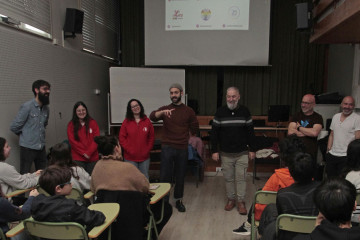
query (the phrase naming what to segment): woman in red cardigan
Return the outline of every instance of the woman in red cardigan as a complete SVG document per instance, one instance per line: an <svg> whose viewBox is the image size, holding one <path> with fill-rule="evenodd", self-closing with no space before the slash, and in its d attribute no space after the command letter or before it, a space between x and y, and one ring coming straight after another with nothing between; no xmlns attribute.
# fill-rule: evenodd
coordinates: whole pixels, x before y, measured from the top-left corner
<svg viewBox="0 0 360 240"><path fill-rule="evenodd" d="M80 101L74 104L72 120L68 124L67 131L68 139L70 143L71 147L71 152L73 160L80 166L82 167L91 175L93 169L96 163L99 158L97 149L97 145L94 141L94 137L99 135L99 129L98 125L95 120L90 117L86 105Z"/></svg>
<svg viewBox="0 0 360 240"><path fill-rule="evenodd" d="M119 140L120 144L123 149L124 153L124 161L129 162L135 166L149 179L148 173L150 162L150 152L153 146L154 142L154 129L152 124L148 117L144 113L144 108L140 101L136 99L131 99L128 103L127 108L126 117L122 124L119 135Z"/></svg>

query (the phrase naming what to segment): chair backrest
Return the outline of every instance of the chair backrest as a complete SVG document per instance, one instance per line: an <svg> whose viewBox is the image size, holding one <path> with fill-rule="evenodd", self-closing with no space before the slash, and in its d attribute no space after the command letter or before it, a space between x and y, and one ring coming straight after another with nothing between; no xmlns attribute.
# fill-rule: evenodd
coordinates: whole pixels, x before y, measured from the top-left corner
<svg viewBox="0 0 360 240"><path fill-rule="evenodd" d="M112 202L119 203L121 207L121 211L120 211L116 222L113 223L112 232L112 239L121 239L142 240L144 227L148 221L149 217L147 208L150 201L149 196L141 192L135 191L127 191L123 190L115 191L103 190L99 190L96 194L96 203L101 203Z"/></svg>
<svg viewBox="0 0 360 240"><path fill-rule="evenodd" d="M65 197L69 199L74 199L76 202L81 203L84 205L85 205L84 195L83 194L80 190L76 188L72 188L72 190L70 194Z"/></svg>
<svg viewBox="0 0 360 240"><path fill-rule="evenodd" d="M5 236L1 228L0 229L0 239L2 240L6 240Z"/></svg>
<svg viewBox="0 0 360 240"><path fill-rule="evenodd" d="M85 205L86 204L83 193L78 189L74 188L72 188L72 190L70 194L66 196L66 198L75 200L75 201L81 205L81 204ZM46 196L50 196L45 190L40 187L36 190L38 190L40 194L44 194Z"/></svg>
<svg viewBox="0 0 360 240"><path fill-rule="evenodd" d="M279 230L283 230L292 232L301 233L310 233L315 229L316 217L317 216L304 216L289 214L282 214L277 217L276 226L276 234L278 237L279 231Z"/></svg>
<svg viewBox="0 0 360 240"><path fill-rule="evenodd" d="M83 239L88 240L87 234L85 228L81 224L74 222L42 222L36 221L31 218L24 220L24 228L28 231L30 235L42 238L51 239Z"/></svg>
<svg viewBox="0 0 360 240"><path fill-rule="evenodd" d="M254 203L254 207L252 208L251 225L251 240L253 240L257 239L256 234L256 229L258 222L255 221L255 204L265 204L276 203L277 192L271 191L264 191L260 190L255 193L253 203Z"/></svg>
<svg viewBox="0 0 360 240"><path fill-rule="evenodd" d="M254 204L267 204L265 205L272 203L276 203L277 192L269 191L264 191L260 190L262 191L257 191L254 196Z"/></svg>
<svg viewBox="0 0 360 240"><path fill-rule="evenodd" d="M360 191L357 191L356 200L358 206L360 206Z"/></svg>

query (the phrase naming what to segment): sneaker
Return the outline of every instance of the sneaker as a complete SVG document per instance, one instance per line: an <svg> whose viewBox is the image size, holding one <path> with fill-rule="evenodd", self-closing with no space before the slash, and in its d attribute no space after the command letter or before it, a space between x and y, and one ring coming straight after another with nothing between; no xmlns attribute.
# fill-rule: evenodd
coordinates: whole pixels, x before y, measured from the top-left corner
<svg viewBox="0 0 360 240"><path fill-rule="evenodd" d="M250 235L251 233L251 224L247 222L245 222L238 228L233 230L234 235L235 234L244 235Z"/></svg>
<svg viewBox="0 0 360 240"><path fill-rule="evenodd" d="M176 203L176 208L177 208L179 212L185 212L186 210L186 209L181 200L177 200Z"/></svg>

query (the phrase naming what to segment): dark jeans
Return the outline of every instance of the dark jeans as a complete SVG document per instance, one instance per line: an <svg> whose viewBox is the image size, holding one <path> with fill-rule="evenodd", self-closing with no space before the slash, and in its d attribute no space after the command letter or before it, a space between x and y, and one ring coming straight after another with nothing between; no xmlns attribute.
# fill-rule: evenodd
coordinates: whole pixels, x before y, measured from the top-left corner
<svg viewBox="0 0 360 240"><path fill-rule="evenodd" d="M45 169L47 165L47 158L46 154L45 147L41 150L35 150L20 146L20 173L22 174L29 173L33 162L35 163L35 169L37 170L41 169Z"/></svg>
<svg viewBox="0 0 360 240"><path fill-rule="evenodd" d="M326 156L326 171L327 177L328 179L338 177L340 176L346 165L347 161L347 157L345 156L341 157L332 155L333 154L327 153Z"/></svg>
<svg viewBox="0 0 360 240"><path fill-rule="evenodd" d="M188 152L187 148L185 149L177 149L163 144L161 152L160 182L166 182L171 183L174 176L175 180L174 197L176 199L180 199L183 197L184 189L184 181L186 173L187 168Z"/></svg>
<svg viewBox="0 0 360 240"><path fill-rule="evenodd" d="M94 168L97 162L96 161L92 162L78 161L74 160L74 161L77 165L81 167L90 175L91 175Z"/></svg>

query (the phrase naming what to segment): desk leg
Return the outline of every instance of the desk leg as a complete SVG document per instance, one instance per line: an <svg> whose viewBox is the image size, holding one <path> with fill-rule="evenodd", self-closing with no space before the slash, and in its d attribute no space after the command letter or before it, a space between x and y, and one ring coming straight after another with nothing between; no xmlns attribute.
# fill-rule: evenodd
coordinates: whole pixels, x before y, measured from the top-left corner
<svg viewBox="0 0 360 240"><path fill-rule="evenodd" d="M156 222L153 214L150 208L150 204L149 203L147 207L150 214L148 226L148 235L147 239L150 240L151 238L151 232L152 228L154 228L156 236L156 239L160 238L159 237L156 225Z"/></svg>

